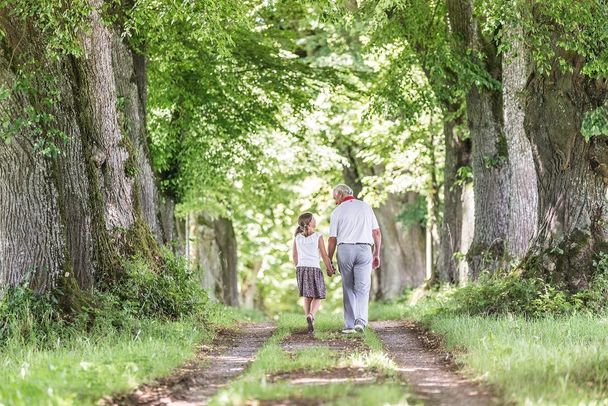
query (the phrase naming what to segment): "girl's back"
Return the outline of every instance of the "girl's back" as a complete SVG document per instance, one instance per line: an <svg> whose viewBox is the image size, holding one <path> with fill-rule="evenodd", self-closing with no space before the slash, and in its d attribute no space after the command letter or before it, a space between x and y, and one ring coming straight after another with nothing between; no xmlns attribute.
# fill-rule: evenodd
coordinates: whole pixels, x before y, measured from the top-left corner
<svg viewBox="0 0 608 406"><path fill-rule="evenodd" d="M320 268L319 239L322 233L315 232L308 236L301 234L296 235L295 239L298 255L298 260L297 267L309 267Z"/></svg>

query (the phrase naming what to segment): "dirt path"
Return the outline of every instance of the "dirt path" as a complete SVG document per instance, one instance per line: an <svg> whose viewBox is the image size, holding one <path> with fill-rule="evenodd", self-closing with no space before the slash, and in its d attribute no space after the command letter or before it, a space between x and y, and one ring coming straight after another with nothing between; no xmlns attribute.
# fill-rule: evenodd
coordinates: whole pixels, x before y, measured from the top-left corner
<svg viewBox="0 0 608 406"><path fill-rule="evenodd" d="M386 352L396 365L399 377L392 377L374 367L356 366L348 362L338 362L333 366L314 371L299 369L267 374L265 379L267 383L285 382L293 386L321 386L344 383L354 383L359 386L391 384L403 385L403 394L414 393L416 397L414 403L422 402L426 405L464 405L468 406L495 405L501 404L488 387L468 380L457 373L454 366L445 353L428 341L428 337L412 323L403 321L379 321L370 323L383 343ZM272 334L274 327L271 323L241 324L238 331L222 331L211 345L203 347L195 360L187 363L172 374L149 385L143 385L131 394L113 398L104 398L100 405L170 405L174 406L205 405L217 391L228 384L239 375L254 358L257 351ZM304 332L296 331L289 335L280 345L283 350L295 356L298 351L310 348L325 347L340 358L345 354L366 354L370 351L360 335L347 337L330 334L321 339ZM316 399L295 397L285 399L253 401L255 405L323 405L330 399Z"/></svg>
<svg viewBox="0 0 608 406"><path fill-rule="evenodd" d="M310 386L325 387L329 385L353 383L360 387L367 385L381 385L387 381L393 381L390 377L375 367L354 366L347 363L343 365L339 363L320 370L298 369L271 374L267 376L268 383L285 382L292 386ZM303 331L296 331L289 335L281 344L281 348L289 354L294 354L301 350L313 348L328 348L332 354L339 357L357 353L362 356L370 352L369 347L365 344L361 335L345 337L338 334L322 339L316 337ZM259 406L310 406L332 404L337 401L344 405L345 398L323 398L317 399L293 397L284 399L268 400L257 400L249 404ZM404 384L403 391L407 393L407 388ZM349 393L342 393L341 396L349 396Z"/></svg>
<svg viewBox="0 0 608 406"><path fill-rule="evenodd" d="M388 354L395 363L401 376L410 386L418 398L427 405L462 405L471 406L494 405L500 404L489 388L466 379L454 371L454 367L445 353L428 348L430 345L424 343L423 334L413 323L402 321L379 321L370 323L371 327L376 331Z"/></svg>
<svg viewBox="0 0 608 406"><path fill-rule="evenodd" d="M175 371L171 376L161 379L150 385L143 385L129 395L111 399L106 399L104 404L119 405L168 405L175 406L198 405L205 405L216 392L241 373L253 359L257 351L271 335L275 327L270 323L257 323L255 324L243 324L239 326L238 332L228 331L221 332L210 346L204 346L195 359Z"/></svg>

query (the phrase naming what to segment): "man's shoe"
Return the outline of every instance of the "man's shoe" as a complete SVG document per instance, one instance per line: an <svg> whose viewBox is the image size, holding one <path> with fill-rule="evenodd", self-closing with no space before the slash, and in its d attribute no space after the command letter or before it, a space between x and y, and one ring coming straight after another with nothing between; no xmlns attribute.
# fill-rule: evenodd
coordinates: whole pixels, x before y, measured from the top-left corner
<svg viewBox="0 0 608 406"><path fill-rule="evenodd" d="M359 333L363 333L365 328L364 326L360 324L356 324L354 328L355 331Z"/></svg>
<svg viewBox="0 0 608 406"><path fill-rule="evenodd" d="M356 332L355 329L352 329L346 328L341 331L342 334L352 334Z"/></svg>

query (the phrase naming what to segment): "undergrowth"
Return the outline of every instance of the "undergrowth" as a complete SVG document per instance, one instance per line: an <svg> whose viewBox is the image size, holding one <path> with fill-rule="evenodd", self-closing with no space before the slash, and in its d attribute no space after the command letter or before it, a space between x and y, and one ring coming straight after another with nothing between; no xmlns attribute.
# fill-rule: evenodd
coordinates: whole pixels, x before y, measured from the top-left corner
<svg viewBox="0 0 608 406"><path fill-rule="evenodd" d="M102 285L86 296L82 306L77 309L66 309L61 306L61 293L56 290L43 294L35 293L25 285L8 288L0 299L0 349L12 344L21 345L31 345L41 348L47 348L58 345L62 341L74 336L94 334L126 328L138 320L149 319L164 321L176 320L184 318L194 318L203 325L207 322L211 311L215 308L210 302L207 295L188 269L183 259L178 258L168 251L164 251L164 267L158 272L150 271L145 260L139 257L133 258L123 264L125 272L115 283Z"/></svg>
<svg viewBox="0 0 608 406"><path fill-rule="evenodd" d="M520 270L498 271L481 275L477 281L458 288L449 288L432 292L421 305L427 308L427 313L444 313L456 315L520 315L526 317L539 317L549 315L567 315L584 313L595 314L605 311L608 304L608 254L600 254L595 262L595 272L586 289L575 292L571 292L563 286L557 286L548 282L541 278L523 277Z"/></svg>
<svg viewBox="0 0 608 406"><path fill-rule="evenodd" d="M0 405L94 405L102 396L130 390L142 383L167 374L174 368L193 356L201 342L210 342L218 327L229 328L236 324L236 320L262 318L258 313L241 314L237 309L228 309L211 301L183 260L166 251L163 255L163 267L154 272L148 269L146 261L139 256L123 263L124 274L114 283L100 284L97 289L78 301L80 308L67 308L57 289L45 294L38 294L23 286L14 287L4 291L0 301Z"/></svg>

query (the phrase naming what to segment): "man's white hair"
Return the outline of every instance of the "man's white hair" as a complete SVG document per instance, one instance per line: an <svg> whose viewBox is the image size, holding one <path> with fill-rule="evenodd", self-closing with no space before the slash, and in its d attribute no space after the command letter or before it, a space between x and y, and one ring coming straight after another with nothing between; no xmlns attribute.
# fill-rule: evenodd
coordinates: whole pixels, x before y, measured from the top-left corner
<svg viewBox="0 0 608 406"><path fill-rule="evenodd" d="M347 185L343 184L338 184L340 185L335 186L333 190L333 195L336 196L348 196L353 195L353 191L352 188Z"/></svg>

